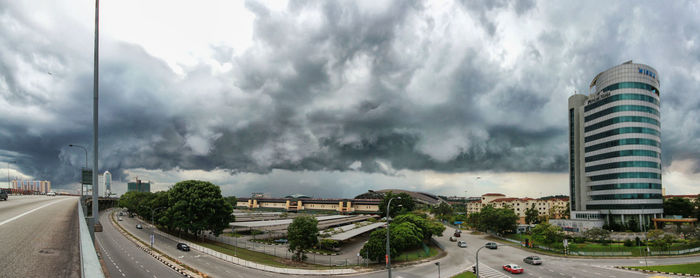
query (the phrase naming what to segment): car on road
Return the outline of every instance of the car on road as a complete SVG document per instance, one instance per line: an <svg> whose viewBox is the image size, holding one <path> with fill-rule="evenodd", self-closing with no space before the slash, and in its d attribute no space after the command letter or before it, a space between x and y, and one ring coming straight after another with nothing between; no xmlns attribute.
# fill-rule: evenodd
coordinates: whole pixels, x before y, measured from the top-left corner
<svg viewBox="0 0 700 278"><path fill-rule="evenodd" d="M485 247L489 249L497 249L498 247L499 246L495 243L493 242L489 242L485 244Z"/></svg>
<svg viewBox="0 0 700 278"><path fill-rule="evenodd" d="M452 235L449 239L450 241L455 242L458 240L453 236Z"/></svg>
<svg viewBox="0 0 700 278"><path fill-rule="evenodd" d="M184 243L178 243L177 245L177 249L179 250L186 251L190 251L190 247Z"/></svg>
<svg viewBox="0 0 700 278"><path fill-rule="evenodd" d="M0 189L0 199L5 200L5 202L8 198L8 192L4 189Z"/></svg>
<svg viewBox="0 0 700 278"><path fill-rule="evenodd" d="M461 230L457 229L456 229L453 235L455 237L461 237Z"/></svg>
<svg viewBox="0 0 700 278"><path fill-rule="evenodd" d="M276 239L275 238L274 243L285 244L289 241L286 239Z"/></svg>
<svg viewBox="0 0 700 278"><path fill-rule="evenodd" d="M542 264L542 260L537 256L529 256L525 258L524 257L523 262L530 264L536 265L540 265Z"/></svg>
<svg viewBox="0 0 700 278"><path fill-rule="evenodd" d="M143 229L143 228L141 224L136 224L136 228L139 229Z"/></svg>
<svg viewBox="0 0 700 278"><path fill-rule="evenodd" d="M118 217L118 221L122 221L122 218L120 217Z"/></svg>
<svg viewBox="0 0 700 278"><path fill-rule="evenodd" d="M507 264L503 266L503 269L513 274L523 273L524 269L519 266L515 264Z"/></svg>
<svg viewBox="0 0 700 278"><path fill-rule="evenodd" d="M457 244L458 246L462 248L466 248L467 247L467 243L464 241L459 241Z"/></svg>
<svg viewBox="0 0 700 278"><path fill-rule="evenodd" d="M123 212L119 212L118 216L119 214L119 216L123 216Z"/></svg>
<svg viewBox="0 0 700 278"><path fill-rule="evenodd" d="M56 192L49 192L45 195L50 196L56 196Z"/></svg>

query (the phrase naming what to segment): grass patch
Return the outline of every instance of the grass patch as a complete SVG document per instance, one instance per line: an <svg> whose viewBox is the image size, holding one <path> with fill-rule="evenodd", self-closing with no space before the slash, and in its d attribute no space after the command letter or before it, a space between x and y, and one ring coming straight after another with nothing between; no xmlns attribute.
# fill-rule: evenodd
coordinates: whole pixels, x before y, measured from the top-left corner
<svg viewBox="0 0 700 278"><path fill-rule="evenodd" d="M202 246L228 255L237 257L242 259L261 264L282 268L316 269L329 269L340 268L338 267L334 267L311 264L292 261L293 260L274 256L242 248L236 248L230 245L208 240L203 241L198 241L194 243Z"/></svg>
<svg viewBox="0 0 700 278"><path fill-rule="evenodd" d="M645 267L631 266L630 268L640 269L644 270L648 270L664 272L680 273L689 274L700 274L700 263L692 263L688 264L668 265L651 266Z"/></svg>
<svg viewBox="0 0 700 278"><path fill-rule="evenodd" d="M452 278L469 278L476 277L476 275L470 271L465 271L461 273L451 277Z"/></svg>
<svg viewBox="0 0 700 278"><path fill-rule="evenodd" d="M428 245L429 249L429 254L427 254L423 248L418 248L404 252L398 257L392 259L394 262L399 263L407 262L429 258L438 255L441 251L435 246L431 244Z"/></svg>

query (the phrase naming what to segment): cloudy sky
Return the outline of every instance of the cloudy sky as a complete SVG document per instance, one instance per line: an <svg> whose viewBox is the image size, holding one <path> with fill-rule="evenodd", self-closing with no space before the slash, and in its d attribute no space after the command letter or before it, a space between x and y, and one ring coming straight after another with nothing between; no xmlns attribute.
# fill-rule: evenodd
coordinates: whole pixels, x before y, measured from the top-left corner
<svg viewBox="0 0 700 278"><path fill-rule="evenodd" d="M631 59L658 69L661 85L664 186L668 194L700 193L700 7L697 1L374 1L159 1L122 0L101 2L100 29L100 170L113 172L116 192L125 192L125 182L136 177L154 181L158 190L184 179L207 179L221 186L225 195L247 196L252 192L264 192L273 196L300 193L321 197L351 197L370 189L399 188L448 195L475 195L499 191L515 197L568 193L567 98L575 92L588 94L590 81L599 72ZM84 152L67 144L80 144L92 148L92 81L94 26L94 2L82 0L0 1L0 160L11 176L52 180L54 188L77 188L79 168L85 164Z"/></svg>

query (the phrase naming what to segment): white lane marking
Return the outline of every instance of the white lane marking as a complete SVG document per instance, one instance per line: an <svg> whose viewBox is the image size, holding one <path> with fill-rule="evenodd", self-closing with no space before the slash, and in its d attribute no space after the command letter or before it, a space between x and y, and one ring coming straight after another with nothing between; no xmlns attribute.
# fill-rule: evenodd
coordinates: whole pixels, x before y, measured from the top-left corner
<svg viewBox="0 0 700 278"><path fill-rule="evenodd" d="M62 201L71 200L69 199L64 199L62 200L58 200L41 206L28 211L21 214L13 217L2 222L0 222L0 226L15 220L21 217L40 209Z"/></svg>

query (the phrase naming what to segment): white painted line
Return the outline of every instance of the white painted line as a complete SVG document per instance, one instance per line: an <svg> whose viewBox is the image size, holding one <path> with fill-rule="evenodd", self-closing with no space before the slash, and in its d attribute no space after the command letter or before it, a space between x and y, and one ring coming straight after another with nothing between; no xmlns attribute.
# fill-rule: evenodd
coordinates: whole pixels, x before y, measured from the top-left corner
<svg viewBox="0 0 700 278"><path fill-rule="evenodd" d="M13 217L2 222L0 222L0 226L15 220L30 213L40 209L62 201L70 200L72 199L64 199L62 200L58 200L41 206L28 211L21 214Z"/></svg>

